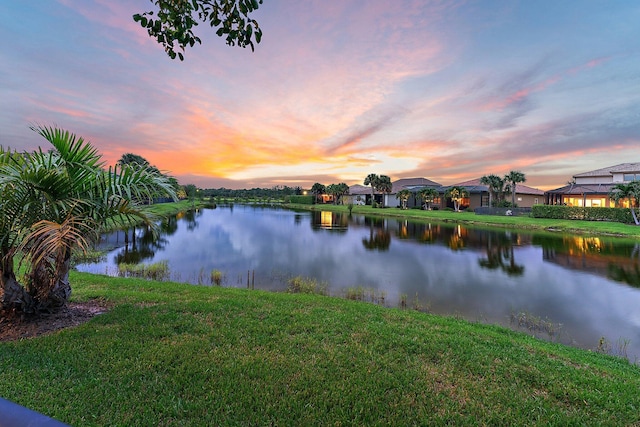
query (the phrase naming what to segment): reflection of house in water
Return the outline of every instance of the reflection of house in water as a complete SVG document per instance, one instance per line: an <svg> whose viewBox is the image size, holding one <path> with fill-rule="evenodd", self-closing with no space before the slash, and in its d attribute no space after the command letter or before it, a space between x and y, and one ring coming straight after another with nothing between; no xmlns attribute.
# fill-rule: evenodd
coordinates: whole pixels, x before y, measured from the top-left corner
<svg viewBox="0 0 640 427"><path fill-rule="evenodd" d="M572 270L580 270L629 284L640 288L640 244L618 242L606 241L596 237L566 236L560 239L556 237L551 239L538 236L533 242L542 246L544 260Z"/></svg>
<svg viewBox="0 0 640 427"><path fill-rule="evenodd" d="M348 214L344 213L325 211L313 211L311 217L311 225L314 230L322 229L334 231L344 232L348 229L349 219Z"/></svg>

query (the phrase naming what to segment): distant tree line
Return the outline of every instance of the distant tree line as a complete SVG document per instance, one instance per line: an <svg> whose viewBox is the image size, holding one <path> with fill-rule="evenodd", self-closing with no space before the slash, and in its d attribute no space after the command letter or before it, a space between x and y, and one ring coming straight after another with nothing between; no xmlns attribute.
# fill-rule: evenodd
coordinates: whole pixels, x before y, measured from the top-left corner
<svg viewBox="0 0 640 427"><path fill-rule="evenodd" d="M216 189L211 188L199 190L198 194L203 197L247 199L270 198L280 199L292 195L302 195L303 191L301 187L297 186L296 187L282 186L278 185L270 188L233 189L228 189L223 187Z"/></svg>

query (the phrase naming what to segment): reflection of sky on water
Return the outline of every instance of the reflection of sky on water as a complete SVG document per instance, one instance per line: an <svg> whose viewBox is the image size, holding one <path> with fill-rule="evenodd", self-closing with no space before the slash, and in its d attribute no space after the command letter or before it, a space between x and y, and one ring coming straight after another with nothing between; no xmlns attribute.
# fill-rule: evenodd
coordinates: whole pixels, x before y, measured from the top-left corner
<svg viewBox="0 0 640 427"><path fill-rule="evenodd" d="M480 262L488 258L487 249L477 245L453 251L441 241L431 244L421 243L411 238L397 239L398 220L385 220L370 226L360 217L339 232L312 226L312 214L236 206L206 211L196 218L197 226L189 232L185 222L179 221L177 232L164 238L169 242L146 263L168 260L173 278L196 283L202 273L207 280L211 271L216 268L225 273L227 286L246 286L247 270L255 271L256 287L268 289L284 289L287 277L298 275L313 277L328 283L333 294L339 294L347 287L363 286L385 292L388 305L397 306L401 294L405 294L410 302L416 297L434 313L459 315L470 320L508 325L511 313L524 312L562 324L561 341L595 349L601 336L605 336L615 347L618 339L630 340L628 351L630 355L640 355L640 289L619 283L602 276L566 268L543 259L543 247L526 244L511 247L514 262L524 267L521 275L509 275L501 268L480 268ZM362 241L368 241L381 224L387 224L391 238L388 249L368 250ZM115 271L114 260L121 249L111 252L107 262L90 266L80 266L79 270L96 272ZM504 241L504 232L498 231L493 238Z"/></svg>

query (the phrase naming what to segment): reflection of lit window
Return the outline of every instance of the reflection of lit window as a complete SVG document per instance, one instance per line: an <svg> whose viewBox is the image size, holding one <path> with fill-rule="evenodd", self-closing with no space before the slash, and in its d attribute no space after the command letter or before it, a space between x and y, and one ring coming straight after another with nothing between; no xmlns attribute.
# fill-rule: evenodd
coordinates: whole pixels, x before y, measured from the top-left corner
<svg viewBox="0 0 640 427"><path fill-rule="evenodd" d="M332 225L332 212L325 211L321 211L321 225L325 227L331 227Z"/></svg>
<svg viewBox="0 0 640 427"><path fill-rule="evenodd" d="M583 253L597 253L601 252L602 247L603 243L599 238L595 237L574 237L572 246L570 244L569 252L570 254Z"/></svg>

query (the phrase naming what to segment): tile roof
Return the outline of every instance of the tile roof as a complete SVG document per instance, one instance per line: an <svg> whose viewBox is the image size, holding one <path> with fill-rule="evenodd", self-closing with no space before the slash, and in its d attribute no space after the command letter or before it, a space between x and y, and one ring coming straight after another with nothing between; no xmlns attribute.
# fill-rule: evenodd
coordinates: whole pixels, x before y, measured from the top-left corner
<svg viewBox="0 0 640 427"><path fill-rule="evenodd" d="M365 186L358 184L356 184L349 187L349 194L352 195L370 195L371 193L371 187L369 186Z"/></svg>
<svg viewBox="0 0 640 427"><path fill-rule="evenodd" d="M610 176L614 173L640 173L640 163L624 163L612 166L604 168L586 172L574 175L574 177L591 177L606 176Z"/></svg>
<svg viewBox="0 0 640 427"><path fill-rule="evenodd" d="M488 191L488 186L484 185L480 183L480 178L477 179L469 180L446 187L447 188L454 186L466 187L469 192L479 192ZM544 191L534 188L518 183L516 186L516 194L544 195Z"/></svg>
<svg viewBox="0 0 640 427"><path fill-rule="evenodd" d="M441 184L425 178L405 178L403 179L399 179L392 183L392 194L396 193L403 189L411 189L415 187L440 187Z"/></svg>
<svg viewBox="0 0 640 427"><path fill-rule="evenodd" d="M552 194L608 194L611 190L617 183L603 183L599 184L569 184L565 186L552 190L547 191L547 193Z"/></svg>

